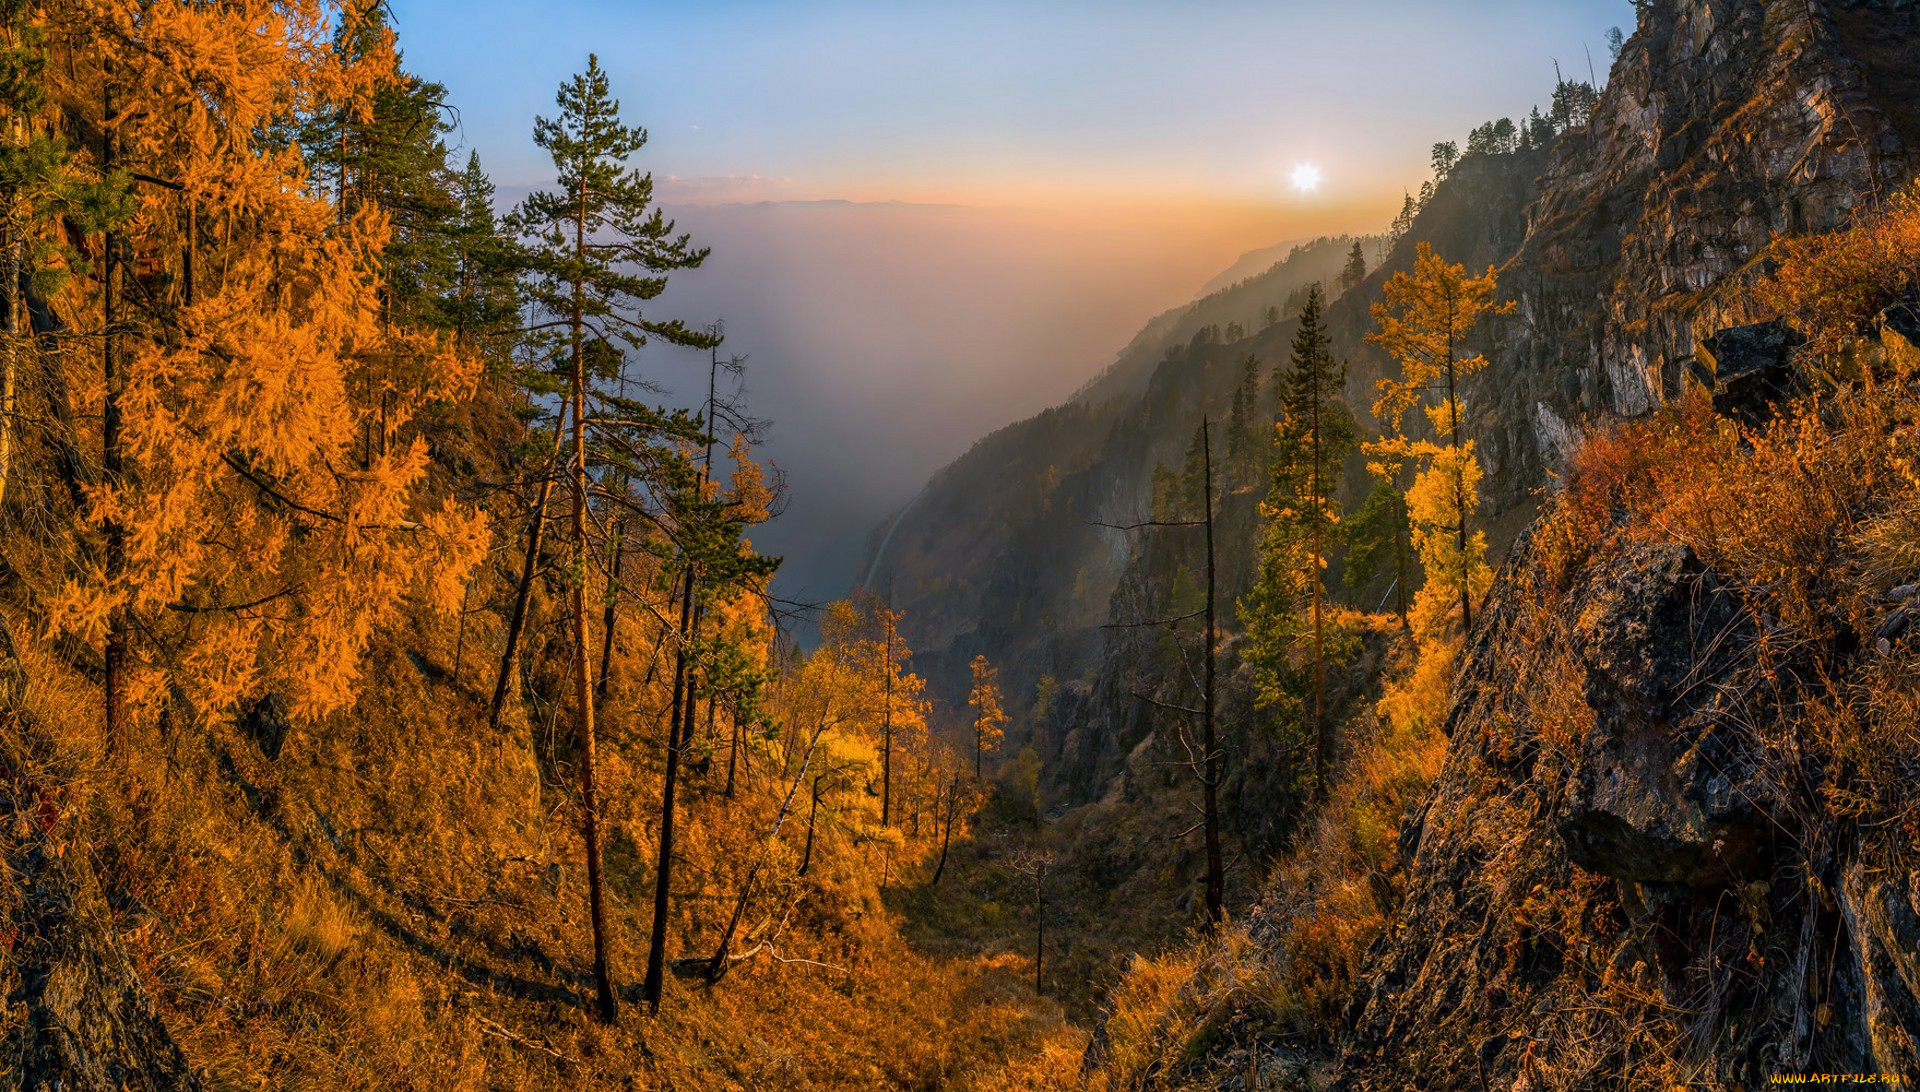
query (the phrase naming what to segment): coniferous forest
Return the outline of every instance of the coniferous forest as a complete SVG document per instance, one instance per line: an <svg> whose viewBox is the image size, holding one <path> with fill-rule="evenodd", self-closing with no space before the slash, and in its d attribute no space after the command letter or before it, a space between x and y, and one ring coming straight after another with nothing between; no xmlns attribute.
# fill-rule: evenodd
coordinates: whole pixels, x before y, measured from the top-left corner
<svg viewBox="0 0 1920 1092"><path fill-rule="evenodd" d="M1236 241L1243 259L1064 386L1072 395L980 437L851 539L833 596L801 595L768 542L817 499L774 453L849 442L808 424L806 400L756 397L757 377L781 364L687 294L729 256L695 229L680 120L656 142L609 39L580 29L578 64L522 119L500 183L468 134L483 112L409 61L411 8L324 0L0 1L0 963L0 1082L29 1090L292 1089L1655 1090L1920 1081L1920 174L1920 5L1908 0L1653 0L1626 5L1584 78L1555 62L1528 107L1457 134L1418 115L1420 173L1346 228ZM940 262L903 245L898 278Z"/></svg>

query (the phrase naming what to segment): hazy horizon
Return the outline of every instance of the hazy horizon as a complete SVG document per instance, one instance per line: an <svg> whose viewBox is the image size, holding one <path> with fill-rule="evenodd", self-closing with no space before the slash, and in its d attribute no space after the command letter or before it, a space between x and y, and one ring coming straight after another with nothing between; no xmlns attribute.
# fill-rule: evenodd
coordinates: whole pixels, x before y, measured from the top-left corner
<svg viewBox="0 0 1920 1092"><path fill-rule="evenodd" d="M535 115L552 115L554 88L586 64L575 28L587 24L626 119L651 135L633 165L654 173L659 201L712 257L703 269L679 275L651 312L697 324L726 319L729 351L752 357L753 409L776 422L763 455L787 471L792 507L754 536L761 549L786 556L782 593L817 600L842 594L865 534L977 438L1061 401L1107 366L1150 317L1182 304L1244 255L1292 239L1380 232L1427 173L1428 148L1494 116L1520 116L1550 95L1554 57L1581 75L1608 26L1634 23L1627 0L1487 4L1472 21L1405 0L1367 0L1332 11L1302 4L988 4L938 9L841 2L798 9L752 1L685 6L558 0L533 27L514 4L397 0L393 6L409 71L445 84L461 111L449 142L476 151L501 189L502 209L545 180L546 165L529 137ZM704 386L704 356L649 348L634 369L687 399ZM1291 184L1291 172L1310 164L1322 178L1311 191ZM1537 72L1512 60L1537 53Z"/></svg>

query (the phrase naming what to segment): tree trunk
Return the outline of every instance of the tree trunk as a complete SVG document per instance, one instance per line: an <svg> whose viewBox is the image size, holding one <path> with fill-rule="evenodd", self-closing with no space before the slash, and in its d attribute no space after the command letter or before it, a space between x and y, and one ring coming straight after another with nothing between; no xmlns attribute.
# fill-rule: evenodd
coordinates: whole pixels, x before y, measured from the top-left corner
<svg viewBox="0 0 1920 1092"><path fill-rule="evenodd" d="M1323 459L1321 410L1326 393L1316 382L1313 406L1313 421L1311 485L1313 512L1310 568L1314 674L1313 714L1315 739L1315 801L1323 801L1327 796L1331 757L1330 733L1325 710L1325 680L1323 602L1323 526L1327 512L1326 484L1321 477Z"/></svg>
<svg viewBox="0 0 1920 1092"><path fill-rule="evenodd" d="M669 718L664 772L652 924L646 973L642 993L652 1013L658 1014L664 981L666 937L674 831L675 797L681 751L680 733L688 681L687 639L691 625L694 576L690 564L682 577L680 613L678 623L681 639L676 654L676 664Z"/></svg>
<svg viewBox="0 0 1920 1092"><path fill-rule="evenodd" d="M1036 944L1035 967L1035 994L1042 994L1044 941L1045 901L1045 865L1036 865Z"/></svg>
<svg viewBox="0 0 1920 1092"><path fill-rule="evenodd" d="M624 521L619 521L615 528L611 564L611 580L603 613L603 641L600 658L600 672L598 682L598 693L603 699L606 695L610 676L611 658L614 647L618 585L624 554L623 543Z"/></svg>
<svg viewBox="0 0 1920 1092"><path fill-rule="evenodd" d="M547 508L553 488L553 462L557 460L566 431L567 406L563 406L556 420L553 453L547 472L543 475L528 532L528 545L512 613L509 620L504 649L489 710L488 724L497 728L511 682L516 675L518 649L528 615L534 580L537 574L546 525Z"/></svg>
<svg viewBox="0 0 1920 1092"><path fill-rule="evenodd" d="M721 941L708 967L707 976L709 983L717 982L727 967L731 943L751 896L756 878L766 859L762 854L749 871ZM810 764L811 758L825 731L826 722L824 718L812 735L802 761L800 774L789 787L768 836L769 843L776 838L791 810L794 796ZM817 811L820 777L816 777L814 782L813 805ZM810 812L808 840L808 859L811 851L813 827L813 817ZM807 866L804 860L798 873L804 876Z"/></svg>
<svg viewBox="0 0 1920 1092"><path fill-rule="evenodd" d="M464 642L468 624L468 608L472 587L471 578L463 586L463 595L458 626L455 654L451 678L451 687L458 692L463 662Z"/></svg>
<svg viewBox="0 0 1920 1092"><path fill-rule="evenodd" d="M1217 792L1219 776L1219 756L1216 737L1215 713L1216 699L1216 572L1210 443L1210 428L1203 417L1203 473L1206 552L1206 586L1204 648L1203 743L1205 754L1203 784L1203 813L1206 862L1205 900L1209 921L1217 924L1223 917L1224 870L1220 838Z"/></svg>
<svg viewBox="0 0 1920 1092"><path fill-rule="evenodd" d="M817 812L820 796L821 784L824 774L815 777L812 787L808 825L804 845L803 858L796 875L805 876L809 870L815 836Z"/></svg>
<svg viewBox="0 0 1920 1092"><path fill-rule="evenodd" d="M736 772L741 743L741 728L736 710L731 727L726 784L723 795L727 799L731 799L735 796Z"/></svg>
<svg viewBox="0 0 1920 1092"><path fill-rule="evenodd" d="M1463 635L1471 634L1472 616L1470 580L1467 569L1467 527L1468 515L1464 489L1464 466L1456 459L1455 472L1456 477L1457 535L1461 609ZM1451 446L1458 452L1461 447L1452 334L1449 330L1446 367Z"/></svg>
<svg viewBox="0 0 1920 1092"><path fill-rule="evenodd" d="M20 336L24 325L19 317L23 301L19 286L22 270L22 248L17 229L8 232L5 277L5 324L6 342L4 374L0 376L0 501L4 501L11 466Z"/></svg>
<svg viewBox="0 0 1920 1092"><path fill-rule="evenodd" d="M574 285L572 372L572 558L577 577L572 590L575 690L585 846L594 955L594 968L599 1018L608 1025L617 1022L617 1001L611 975L597 808L593 688L585 586L588 488L585 440L585 373L582 349L582 286L577 280ZM576 223L576 253L584 252L584 215Z"/></svg>
<svg viewBox="0 0 1920 1092"><path fill-rule="evenodd" d="M883 827L891 825L892 696L894 677L892 656L893 622L890 606L887 610L885 634L886 644L882 665L885 688L885 704L883 710L883 736L882 757L883 773L881 822Z"/></svg>
<svg viewBox="0 0 1920 1092"><path fill-rule="evenodd" d="M957 814L959 775L957 771L953 777L950 789L945 827L942 839L941 853L930 886L937 888L943 874L947 862L954 822ZM935 806L937 807L937 796Z"/></svg>
<svg viewBox="0 0 1920 1092"><path fill-rule="evenodd" d="M1397 516L1394 525L1396 578L1396 604L1403 631L1411 633L1407 579L1408 545L1406 541L1406 530L1408 522L1408 512L1404 494L1400 492L1396 480L1393 491Z"/></svg>

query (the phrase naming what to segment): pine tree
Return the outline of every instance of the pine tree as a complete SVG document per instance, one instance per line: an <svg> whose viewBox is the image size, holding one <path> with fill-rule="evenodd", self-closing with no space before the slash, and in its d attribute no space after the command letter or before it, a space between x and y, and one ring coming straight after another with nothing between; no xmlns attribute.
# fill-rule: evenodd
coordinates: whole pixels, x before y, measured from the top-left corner
<svg viewBox="0 0 1920 1092"><path fill-rule="evenodd" d="M452 227L455 256L454 287L450 297L443 304L456 337L463 343L478 348L494 372L504 371L509 365L519 307L517 275L521 263L513 240L503 231L494 207L496 187L483 169L478 152L471 152L464 168L455 179L454 192L459 208Z"/></svg>
<svg viewBox="0 0 1920 1092"><path fill-rule="evenodd" d="M625 125L596 56L590 56L586 71L563 84L556 98L559 116L535 120L534 141L551 156L559 189L536 192L515 212L511 222L526 241L530 300L547 319L535 327L566 377L569 430L566 474L570 497L569 574L575 716L599 1016L609 1023L617 1017L617 1001L612 982L599 844L591 644L588 619L589 515L593 482L589 469L589 416L611 405L613 421L632 421L623 411L633 411L599 386L619 379L625 364L621 346L638 347L651 339L706 349L718 341L679 322L647 318L640 307L663 292L669 272L698 266L705 257L652 204L652 179L626 163L647 141L645 130ZM671 443L692 436L682 420L640 420L647 450L670 455L660 483L684 517L706 505L702 486ZM657 868L660 892L666 889L672 837L673 791L687 690L683 663L677 673L661 821L663 847ZM681 605L682 659L689 640L694 578L687 564ZM530 570L545 517L544 503L537 503L529 538ZM659 994L650 958L647 999L657 1010ZM621 442L600 428L596 440ZM654 437L665 425L667 440Z"/></svg>
<svg viewBox="0 0 1920 1092"><path fill-rule="evenodd" d="M1249 477L1258 464L1264 449L1265 416L1260 410L1260 383L1258 358L1249 352L1241 361L1241 375L1233 393L1227 429L1227 463L1234 480Z"/></svg>
<svg viewBox="0 0 1920 1092"><path fill-rule="evenodd" d="M1411 229L1420 209L1412 194L1407 194L1400 212L1392 222L1389 235L1389 249L1395 248Z"/></svg>
<svg viewBox="0 0 1920 1092"><path fill-rule="evenodd" d="M1240 608L1249 636L1247 658L1253 663L1261 702L1278 705L1304 685L1303 708L1312 749L1315 796L1324 795L1333 753L1324 691L1328 641L1324 584L1328 559L1343 537L1338 494L1341 470L1354 445L1357 431L1350 412L1336 399L1345 382L1346 365L1333 359L1322 324L1321 301L1317 291L1308 299L1292 349L1291 368L1285 373L1281 393L1282 418L1274 433L1271 489L1260 511L1265 521L1261 545L1258 582ZM1296 643L1305 642L1309 673L1302 680L1293 665Z"/></svg>
<svg viewBox="0 0 1920 1092"><path fill-rule="evenodd" d="M1469 520L1476 505L1480 471L1462 421L1461 381L1487 366L1484 355L1466 352L1470 334L1485 316L1512 313L1513 303L1495 304L1496 280L1491 268L1482 278L1468 277L1463 266L1447 263L1421 242L1413 271L1397 273L1385 285L1383 301L1372 307L1377 329L1367 339L1384 347L1400 366L1400 379L1383 378L1374 411L1398 436L1370 447L1370 453L1391 459L1424 461L1427 465L1406 497L1428 578L1414 611L1432 618L1444 610L1435 597L1450 593L1459 606L1463 631L1471 631L1473 598L1485 584L1484 535L1469 533ZM1401 431L1406 411L1423 404L1439 444L1408 439ZM1438 406L1425 404L1430 393L1441 397Z"/></svg>
<svg viewBox="0 0 1920 1092"><path fill-rule="evenodd" d="M1339 279L1340 288L1343 293L1351 290L1363 282L1367 274L1367 268L1361 241L1355 240Z"/></svg>

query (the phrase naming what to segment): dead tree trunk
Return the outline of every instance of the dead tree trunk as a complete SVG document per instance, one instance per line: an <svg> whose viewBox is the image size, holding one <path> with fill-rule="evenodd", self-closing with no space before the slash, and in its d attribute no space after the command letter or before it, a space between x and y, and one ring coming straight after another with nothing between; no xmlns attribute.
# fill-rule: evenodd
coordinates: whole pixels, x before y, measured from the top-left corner
<svg viewBox="0 0 1920 1092"><path fill-rule="evenodd" d="M757 877L767 858L763 853L749 871L720 943L707 969L708 983L717 982L727 969L731 943L750 900ZM795 794L827 725L827 719L824 715L809 741L799 774L789 787L768 837L769 843L776 839L785 820L790 813ZM824 773L815 778L813 790L813 807L817 811L820 781ZM808 857L810 861L814 819L810 813L808 840ZM806 864L804 860L798 874L805 875Z"/></svg>
<svg viewBox="0 0 1920 1092"><path fill-rule="evenodd" d="M1204 765L1203 784L1204 834L1206 861L1206 906L1209 920L1217 924L1223 917L1224 874L1217 795L1220 760L1216 731L1216 565L1210 429L1203 418L1203 470L1206 561L1206 587L1204 637L1203 733Z"/></svg>
<svg viewBox="0 0 1920 1092"><path fill-rule="evenodd" d="M934 875L929 886L937 887L943 875L949 852L951 837L956 816L959 797L958 791L960 779L960 774L955 772L949 794L945 827L943 832L941 852Z"/></svg>

